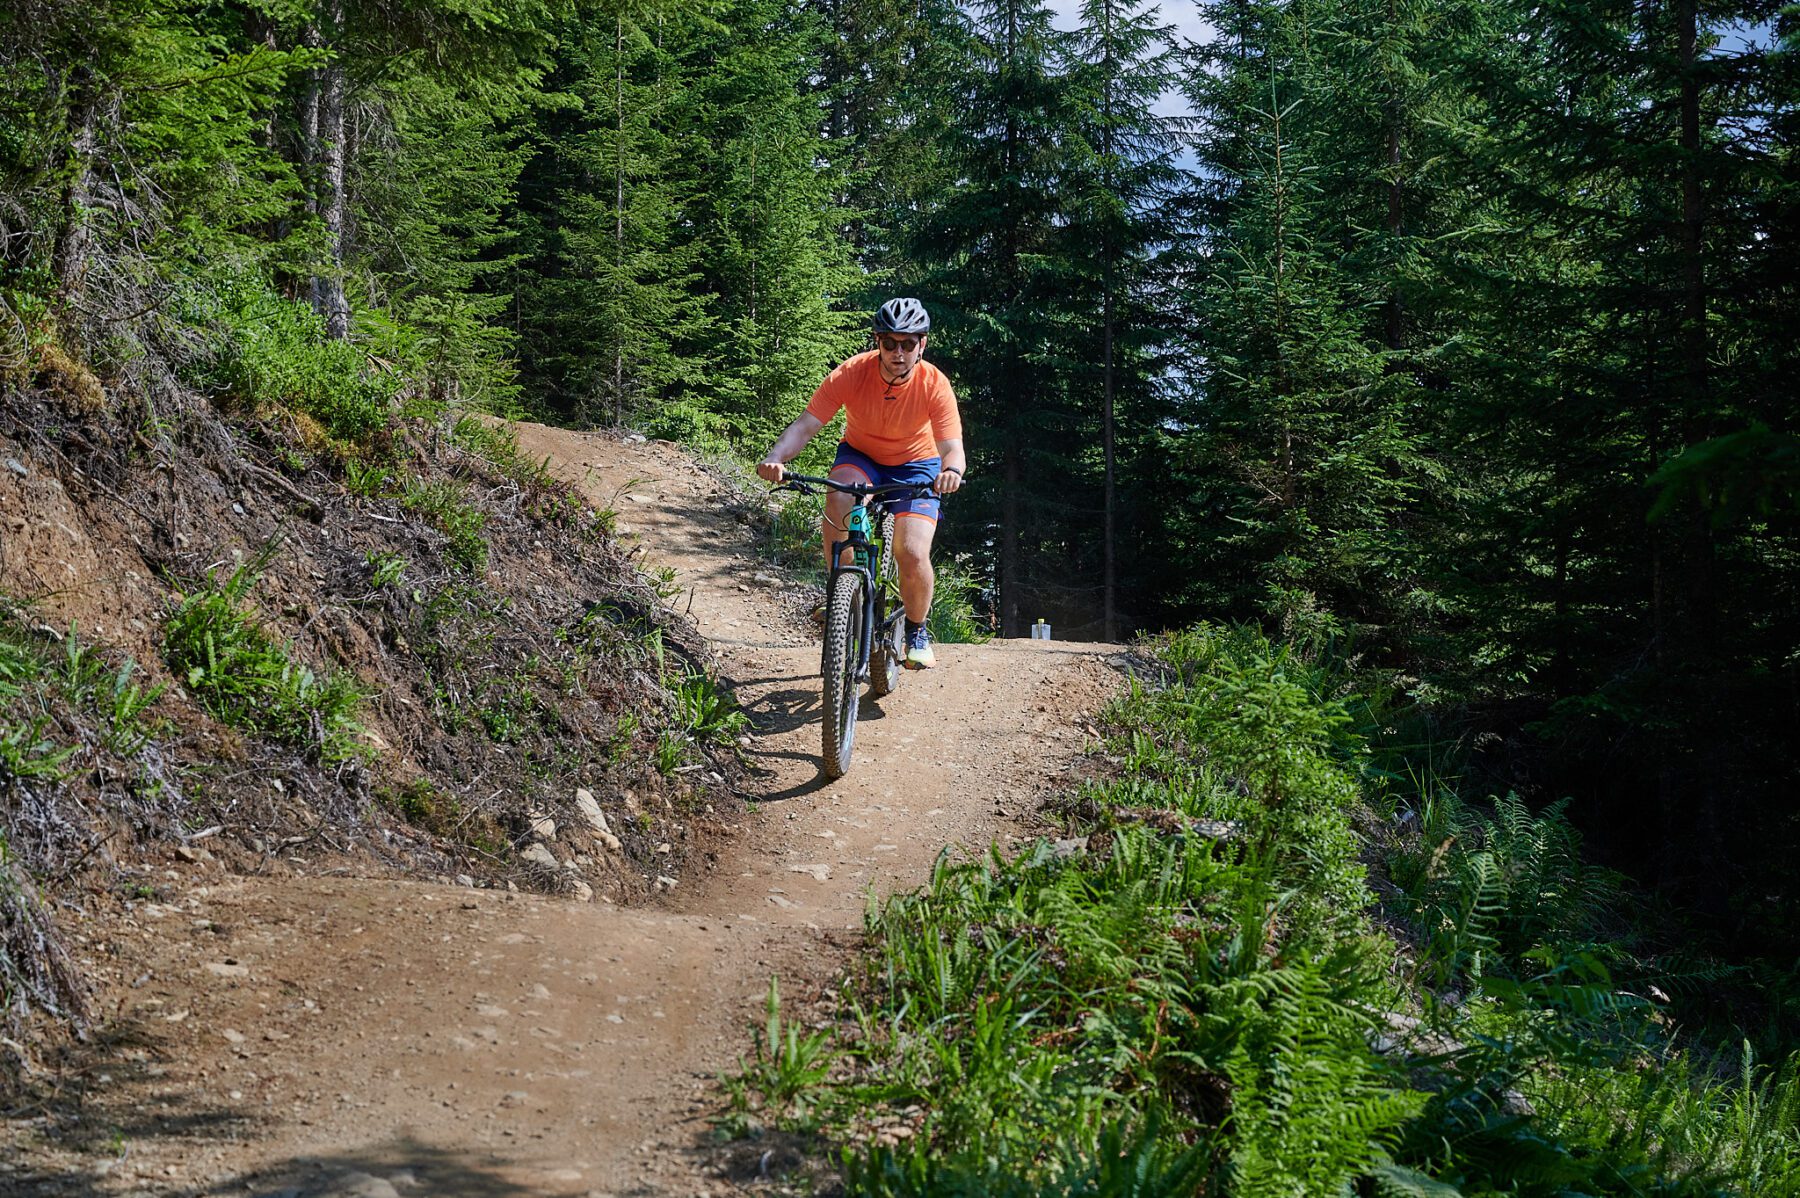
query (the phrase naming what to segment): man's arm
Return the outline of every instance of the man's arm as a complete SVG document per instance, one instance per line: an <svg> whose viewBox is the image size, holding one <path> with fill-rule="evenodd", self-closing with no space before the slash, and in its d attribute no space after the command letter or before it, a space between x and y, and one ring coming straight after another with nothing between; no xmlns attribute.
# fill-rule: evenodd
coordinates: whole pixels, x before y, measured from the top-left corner
<svg viewBox="0 0 1800 1198"><path fill-rule="evenodd" d="M781 482L784 472L784 463L791 460L803 450L813 436L824 426L824 422L815 417L809 412L804 411L784 431L757 466L757 474L766 481L776 483Z"/></svg>
<svg viewBox="0 0 1800 1198"><path fill-rule="evenodd" d="M966 469L966 459L961 438L937 440L937 448L942 461L940 472L934 484L934 489L941 495L947 495L959 489L963 481L963 474Z"/></svg>

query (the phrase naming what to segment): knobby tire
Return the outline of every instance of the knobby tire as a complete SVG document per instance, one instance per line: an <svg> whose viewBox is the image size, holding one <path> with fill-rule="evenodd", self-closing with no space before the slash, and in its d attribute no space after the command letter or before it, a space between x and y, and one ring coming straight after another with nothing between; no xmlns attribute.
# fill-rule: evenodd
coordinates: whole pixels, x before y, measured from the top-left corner
<svg viewBox="0 0 1800 1198"><path fill-rule="evenodd" d="M843 572L832 577L827 602L825 635L822 656L822 753L824 774L831 779L841 778L849 769L858 707L858 685L855 677L860 657L859 630L863 600L864 577L858 572Z"/></svg>
<svg viewBox="0 0 1800 1198"><path fill-rule="evenodd" d="M870 696L880 698L893 692L898 686L905 655L903 621L897 621L886 631L874 630L878 638L871 655ZM882 545L878 575L879 583L885 589L892 585L894 591L878 601L876 615L878 622L893 613L893 604L898 604L893 541L897 518L891 513L884 513L880 519L879 532Z"/></svg>

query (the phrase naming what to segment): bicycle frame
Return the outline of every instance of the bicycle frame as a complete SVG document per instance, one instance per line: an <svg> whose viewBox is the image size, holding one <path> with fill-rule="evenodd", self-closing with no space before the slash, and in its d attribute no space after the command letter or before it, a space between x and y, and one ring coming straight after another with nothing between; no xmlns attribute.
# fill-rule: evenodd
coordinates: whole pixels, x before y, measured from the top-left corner
<svg viewBox="0 0 1800 1198"><path fill-rule="evenodd" d="M827 586L840 573L855 571L863 576L863 609L859 617L859 652L855 677L858 682L868 682L873 647L904 615L904 603L896 602L893 612L885 614L877 625L877 594L885 580L879 576L875 564L877 546L871 538L870 511L878 505L885 511L885 500L890 496L930 494L930 484L890 484L844 483L828 478L789 474L783 484L808 494L824 488L851 495L857 499L846 521L846 540L834 542ZM846 566L840 562L845 549L851 551L852 563Z"/></svg>

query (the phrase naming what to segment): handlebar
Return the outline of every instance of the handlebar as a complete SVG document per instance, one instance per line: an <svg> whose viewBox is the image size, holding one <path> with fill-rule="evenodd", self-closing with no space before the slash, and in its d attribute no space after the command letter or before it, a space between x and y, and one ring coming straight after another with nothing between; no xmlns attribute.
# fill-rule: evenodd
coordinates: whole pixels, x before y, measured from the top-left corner
<svg viewBox="0 0 1800 1198"><path fill-rule="evenodd" d="M936 497L933 483L892 483L888 484L848 483L826 477L800 475L784 471L782 482L772 489L791 490L804 494L817 494L821 487L858 497L878 497L904 493L916 498Z"/></svg>

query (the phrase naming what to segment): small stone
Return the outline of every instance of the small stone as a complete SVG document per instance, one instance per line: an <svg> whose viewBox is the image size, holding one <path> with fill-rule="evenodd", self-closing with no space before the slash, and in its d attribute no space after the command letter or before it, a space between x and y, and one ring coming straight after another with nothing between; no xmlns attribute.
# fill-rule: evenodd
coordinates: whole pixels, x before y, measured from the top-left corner
<svg viewBox="0 0 1800 1198"><path fill-rule="evenodd" d="M248 967L234 962L213 962L205 964L205 969L209 972L220 977L234 978L247 977L249 973Z"/></svg>
<svg viewBox="0 0 1800 1198"><path fill-rule="evenodd" d="M542 843L534 843L520 853L521 861L553 869L558 868L560 863L554 853Z"/></svg>
<svg viewBox="0 0 1800 1198"><path fill-rule="evenodd" d="M668 854L672 852L672 844L669 842L661 842L655 847L655 852L659 854Z"/></svg>
<svg viewBox="0 0 1800 1198"><path fill-rule="evenodd" d="M543 841L556 841L557 827L553 819L541 812L532 812L529 817L532 836Z"/></svg>
<svg viewBox="0 0 1800 1198"><path fill-rule="evenodd" d="M580 902L588 903L593 901L594 893L592 887L585 882L577 880L573 884L574 897Z"/></svg>
<svg viewBox="0 0 1800 1198"><path fill-rule="evenodd" d="M28 477L30 472L27 466L16 458L9 457L5 459L6 465L12 472L21 477Z"/></svg>
<svg viewBox="0 0 1800 1198"><path fill-rule="evenodd" d="M592 793L584 788L578 788L575 792L575 805L578 812L592 830L603 837L611 835L611 829L604 813Z"/></svg>
<svg viewBox="0 0 1800 1198"><path fill-rule="evenodd" d="M658 891L671 891L677 886L677 879L664 875L655 878L655 886Z"/></svg>
<svg viewBox="0 0 1800 1198"><path fill-rule="evenodd" d="M245 1042L246 1038L244 1034L232 1028L227 1028L222 1030L221 1034L224 1039L230 1043L235 1044L241 1044Z"/></svg>
<svg viewBox="0 0 1800 1198"><path fill-rule="evenodd" d="M455 884L462 887L471 888L475 887L475 881L472 876L465 873L456 875L455 880Z"/></svg>
<svg viewBox="0 0 1800 1198"><path fill-rule="evenodd" d="M358 1171L346 1174L328 1189L321 1193L320 1198L399 1198L398 1191L386 1180Z"/></svg>

